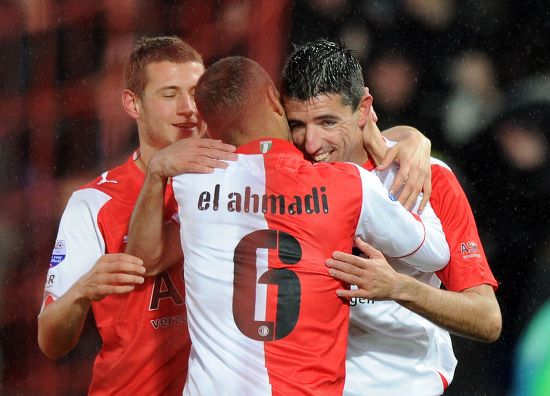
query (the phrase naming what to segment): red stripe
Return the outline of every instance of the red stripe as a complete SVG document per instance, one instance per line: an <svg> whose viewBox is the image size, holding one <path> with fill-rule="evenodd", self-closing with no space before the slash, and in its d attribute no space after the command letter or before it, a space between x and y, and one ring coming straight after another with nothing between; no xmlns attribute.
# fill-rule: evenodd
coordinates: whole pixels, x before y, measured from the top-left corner
<svg viewBox="0 0 550 396"><path fill-rule="evenodd" d="M449 384L448 383L448 382L444 376L438 371L438 373L442 381L443 385L443 390L446 390Z"/></svg>
<svg viewBox="0 0 550 396"><path fill-rule="evenodd" d="M53 297L52 296L48 294L45 298L44 305L44 307L48 307L47 306L55 301Z"/></svg>
<svg viewBox="0 0 550 396"><path fill-rule="evenodd" d="M415 219L421 223L424 231L423 234L423 238L421 242L417 248L413 251L411 253L398 257L394 257L397 259L399 259L410 256L416 253L422 246L425 241L426 235L425 225L423 223L421 219L417 214L410 212L415 218Z"/></svg>
<svg viewBox="0 0 550 396"><path fill-rule="evenodd" d="M345 372L345 359L349 313L349 304L336 296L336 290L343 288L343 284L330 276L324 262L336 250L350 252L362 201L362 186L356 172L351 171L348 165L345 172L322 164L314 166L297 157L286 153L282 155L264 155L266 171L266 194L281 194L291 200L296 196L301 197L312 195L312 189L316 188L321 201L321 187L325 188L328 205L328 214L323 211L322 202L318 202L321 207L318 213L290 215L286 209L285 215L266 213L265 217L270 229L289 234L298 240L301 248L301 259L291 266L280 261L277 248L269 252L269 269L276 270L283 268L296 274L300 282L300 300L298 320L292 331L282 339L266 342L264 347L267 371L274 395L298 394L312 396L342 394ZM267 312L273 321L277 303L276 286L270 285L274 293L268 293ZM277 335L277 323L274 330Z"/></svg>

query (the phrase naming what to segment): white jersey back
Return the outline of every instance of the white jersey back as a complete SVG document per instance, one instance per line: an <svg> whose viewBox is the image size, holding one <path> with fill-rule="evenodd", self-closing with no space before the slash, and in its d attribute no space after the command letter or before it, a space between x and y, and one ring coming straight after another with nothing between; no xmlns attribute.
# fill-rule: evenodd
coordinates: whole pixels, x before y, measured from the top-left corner
<svg viewBox="0 0 550 396"><path fill-rule="evenodd" d="M343 392L349 304L336 296L336 290L347 286L330 276L324 262L335 250L351 252L354 234L360 235L375 246L393 256L401 256L412 265L431 265L433 269L443 267L448 260L448 249L441 230L424 224L387 196L387 192L375 176L351 164L311 164L288 142L274 139L268 142L256 141L239 149L239 160L209 175L187 174L174 177L173 184L181 221L181 240L185 258L184 271L189 329L192 341L188 378L184 395L334 395ZM267 154L255 154L268 144L271 149Z"/></svg>

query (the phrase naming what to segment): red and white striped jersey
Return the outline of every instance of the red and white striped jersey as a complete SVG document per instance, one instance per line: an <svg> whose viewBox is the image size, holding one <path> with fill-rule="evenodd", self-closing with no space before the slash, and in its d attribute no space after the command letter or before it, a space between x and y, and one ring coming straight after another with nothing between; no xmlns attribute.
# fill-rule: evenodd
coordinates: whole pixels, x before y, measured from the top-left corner
<svg viewBox="0 0 550 396"><path fill-rule="evenodd" d="M181 266L175 266L167 272L148 278L131 293L108 296L101 301L91 303L96 323L103 342L94 364L92 380L89 391L90 395L124 394L141 395L181 395L186 375L190 342L188 334ZM124 252L130 217L144 180L144 175L131 157L125 164L107 172L72 194L62 217L46 281L44 305L58 299L81 277L91 269L100 256L106 253ZM176 210L172 201L172 211Z"/></svg>
<svg viewBox="0 0 550 396"><path fill-rule="evenodd" d="M192 344L185 395L335 395L343 392L349 315L349 303L336 295L336 290L347 286L330 276L324 262L335 250L351 252L354 234L360 236L390 256L400 257L410 265L434 272L448 263L449 251L439 222L423 222L388 197L388 193L376 176L352 164L310 164L290 142L276 139L256 140L238 149L239 158L225 169L217 169L211 174L184 174L173 178L174 193L179 206L181 238L185 259L184 265L186 300Z"/></svg>
<svg viewBox="0 0 550 396"><path fill-rule="evenodd" d="M351 299L351 315L346 366L347 374L344 394L350 396L367 395L394 396L406 394L410 396L422 396L441 395L453 378L457 362L455 358L449 332L393 301L372 301L364 299ZM417 271L399 260L392 259L388 260L397 271L410 275L437 288L441 286L440 276L448 290L458 291L483 284L497 285L487 262L468 201L456 178L448 166L441 161L432 158L432 194L430 200L434 212L423 212L421 218L425 221L436 214L441 221L450 249L451 258L448 265L437 273ZM397 164L383 172L374 172L388 189L392 184L398 169ZM370 161L364 167L372 171L375 167Z"/></svg>

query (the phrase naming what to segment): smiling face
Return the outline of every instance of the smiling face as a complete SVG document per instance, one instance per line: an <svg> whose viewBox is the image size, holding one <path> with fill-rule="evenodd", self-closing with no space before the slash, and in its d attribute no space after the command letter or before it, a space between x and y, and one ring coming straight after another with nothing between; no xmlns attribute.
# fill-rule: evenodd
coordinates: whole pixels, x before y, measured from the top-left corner
<svg viewBox="0 0 550 396"><path fill-rule="evenodd" d="M167 61L149 63L146 68L147 82L142 94L138 97L134 95L137 111L137 120L142 150L146 147L156 150L161 149L181 139L193 136L199 136L205 131L205 125L198 113L195 105L194 94L196 83L204 71L203 65L197 62L175 63Z"/></svg>
<svg viewBox="0 0 550 396"><path fill-rule="evenodd" d="M310 100L302 101L292 98L285 97L284 104L294 144L304 153L305 157L315 162L348 161L361 164L367 161L368 157L363 145L361 126L362 119L361 114L361 105L355 112L351 106L343 104L341 95L336 94L318 95Z"/></svg>

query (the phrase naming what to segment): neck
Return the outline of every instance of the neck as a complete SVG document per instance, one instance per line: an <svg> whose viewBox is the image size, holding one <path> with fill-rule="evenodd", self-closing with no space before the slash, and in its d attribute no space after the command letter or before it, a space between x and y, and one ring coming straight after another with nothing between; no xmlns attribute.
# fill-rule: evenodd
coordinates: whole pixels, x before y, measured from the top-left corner
<svg viewBox="0 0 550 396"><path fill-rule="evenodd" d="M246 130L241 134L245 141L240 144L244 144L256 139L267 138L269 137L291 141L290 129L289 128L285 117L267 117L262 119L258 119L246 126Z"/></svg>
<svg viewBox="0 0 550 396"><path fill-rule="evenodd" d="M369 156L372 158L376 165L380 164L386 155L387 149L384 139L382 136L380 131L375 123L371 121L368 121L364 128L363 135L363 146L367 153L367 161Z"/></svg>
<svg viewBox="0 0 550 396"><path fill-rule="evenodd" d="M141 141L139 149L139 155L137 159L135 160L136 166L144 172L146 172L149 161L151 157L157 150L144 143Z"/></svg>

